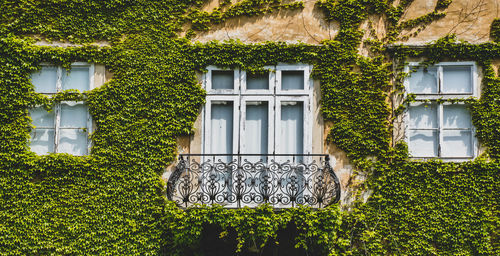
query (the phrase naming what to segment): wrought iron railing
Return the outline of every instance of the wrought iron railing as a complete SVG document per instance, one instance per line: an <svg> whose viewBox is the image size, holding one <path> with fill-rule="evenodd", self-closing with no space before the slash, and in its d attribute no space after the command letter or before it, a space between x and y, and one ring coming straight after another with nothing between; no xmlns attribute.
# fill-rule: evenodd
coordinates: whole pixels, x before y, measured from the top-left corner
<svg viewBox="0 0 500 256"><path fill-rule="evenodd" d="M321 208L340 201L340 183L329 163L329 156L321 154L272 154L181 154L176 167L169 179L167 185L167 199L174 201L181 207L187 207L197 204L220 204L229 208L239 208L245 206L253 207L266 203L276 208L287 208L299 205L306 205L316 208Z"/></svg>

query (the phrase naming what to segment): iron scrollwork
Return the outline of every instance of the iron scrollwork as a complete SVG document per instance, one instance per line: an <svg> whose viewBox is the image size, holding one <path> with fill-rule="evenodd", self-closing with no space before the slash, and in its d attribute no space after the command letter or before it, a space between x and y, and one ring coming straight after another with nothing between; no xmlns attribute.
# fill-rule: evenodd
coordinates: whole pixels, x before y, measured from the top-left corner
<svg viewBox="0 0 500 256"><path fill-rule="evenodd" d="M321 208L340 201L340 183L329 163L329 155L252 155L248 154L228 155L203 154L196 155L185 154L180 156L177 164L167 183L167 197L181 207L188 207L194 204L219 204L229 208L239 208L244 206L253 207L267 203L276 208L286 208L301 205L306 205L317 208ZM256 158L260 158L255 161L249 161Z"/></svg>

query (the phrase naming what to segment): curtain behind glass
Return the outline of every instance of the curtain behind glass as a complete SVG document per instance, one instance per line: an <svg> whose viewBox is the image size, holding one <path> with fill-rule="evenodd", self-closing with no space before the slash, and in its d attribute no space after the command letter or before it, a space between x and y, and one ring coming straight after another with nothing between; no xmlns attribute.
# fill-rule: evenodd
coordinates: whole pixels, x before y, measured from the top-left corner
<svg viewBox="0 0 500 256"><path fill-rule="evenodd" d="M268 142L269 138L268 133L269 120L268 115L268 102L249 102L246 107L246 111L245 130L244 135L243 142L245 146L245 153L250 154L268 154ZM266 158L262 156L256 156L254 157L248 157L248 160L252 162L256 162L260 160L266 161Z"/></svg>
<svg viewBox="0 0 500 256"><path fill-rule="evenodd" d="M211 125L211 130L210 134L211 138L210 153L215 154L233 154L233 102L227 102L224 104L212 104L211 109L211 115L210 119ZM227 156L225 157L219 157L216 159L220 159L223 161L230 161L231 157Z"/></svg>
<svg viewBox="0 0 500 256"><path fill-rule="evenodd" d="M303 102L283 102L281 106L281 117L280 134L279 136L280 140L279 142L280 148L278 153L283 154L304 154L303 148L304 148L303 142L304 134L304 123ZM295 162L302 160L302 157L295 157ZM293 161L294 157L287 157L287 159Z"/></svg>

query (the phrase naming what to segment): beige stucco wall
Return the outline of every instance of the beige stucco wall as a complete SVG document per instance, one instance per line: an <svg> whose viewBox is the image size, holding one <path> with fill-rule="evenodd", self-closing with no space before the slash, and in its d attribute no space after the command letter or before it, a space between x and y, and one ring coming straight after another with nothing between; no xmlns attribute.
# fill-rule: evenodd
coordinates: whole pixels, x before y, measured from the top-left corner
<svg viewBox="0 0 500 256"><path fill-rule="evenodd" d="M203 42L214 40L220 41L234 39L238 39L245 43L253 43L267 41L302 42L312 44L317 44L326 39L332 39L338 31L339 25L337 22L326 22L322 13L314 8L315 0L304 0L305 8L302 10L281 10L274 13L256 17L246 17L230 19L224 23L214 26L207 32L200 33L192 40ZM218 1L214 0L203 9L209 12L218 5Z"/></svg>
<svg viewBox="0 0 500 256"><path fill-rule="evenodd" d="M430 42L451 33L456 34L459 39L468 41L472 43L477 43L484 42L489 40L490 25L494 19L500 17L500 0L454 0L446 10L447 16L427 26L423 31L419 33L417 37L410 38L407 43L421 43ZM437 0L415 0L403 17L404 20L409 20L433 11Z"/></svg>
<svg viewBox="0 0 500 256"><path fill-rule="evenodd" d="M340 25L336 22L326 22L321 11L315 7L316 0L304 0L305 8L302 10L283 10L267 15L256 17L246 17L230 19L224 23L214 26L207 32L200 32L193 40L203 42L214 40L221 40L238 39L245 43L251 43L269 41L302 42L312 44L316 44L326 39L333 39L338 31ZM500 0L454 0L446 11L447 16L428 25L415 37L411 37L406 43L416 44L429 42L440 38L450 33L455 33L459 39L465 40L475 43L488 41L490 26L494 18L500 17ZM403 15L402 21L416 18L434 10L437 0L415 0ZM379 37L383 37L385 33L385 27L382 16L370 16L369 20ZM204 10L210 12L218 5L219 1L215 0L204 6ZM408 35L416 31L404 31L401 35ZM367 29L366 22L361 28Z"/></svg>

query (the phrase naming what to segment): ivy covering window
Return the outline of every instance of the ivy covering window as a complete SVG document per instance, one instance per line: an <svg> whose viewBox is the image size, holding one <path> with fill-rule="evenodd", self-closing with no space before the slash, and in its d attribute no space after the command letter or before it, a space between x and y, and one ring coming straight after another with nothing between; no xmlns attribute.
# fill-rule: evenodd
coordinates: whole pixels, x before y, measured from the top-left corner
<svg viewBox="0 0 500 256"><path fill-rule="evenodd" d="M29 110L32 121L33 128L31 132L31 137L30 146L32 151L40 155L51 153L68 153L74 155L85 155L89 153L90 142L88 134L91 129L92 124L87 105L83 102L79 101L64 101L56 104L50 112L41 107L36 107ZM31 79L37 93L41 93L51 97L57 93L66 90L74 89L82 92L92 89L93 85L93 65L82 63L74 63L70 71L61 67L44 65L39 72L32 74Z"/></svg>
<svg viewBox="0 0 500 256"><path fill-rule="evenodd" d="M425 68L413 63L409 65L410 76L406 82L407 91L416 96L416 102L410 104L408 111L407 134L410 156L420 158L467 159L475 158L477 152L477 142L474 135L474 128L472 124L471 115L467 105L459 102L461 100L477 96L476 73L475 63L465 62L460 63L441 63ZM458 100L458 103L450 103Z"/></svg>
<svg viewBox="0 0 500 256"><path fill-rule="evenodd" d="M204 79L205 86L207 90L207 101L204 114L204 152L214 154L304 154L311 153L312 147L311 115L312 81L310 77L310 65L279 65L267 68L272 71L259 74L254 74L241 70L222 70L215 67L209 67ZM257 161L259 157L248 158ZM296 161L302 160L297 157Z"/></svg>

